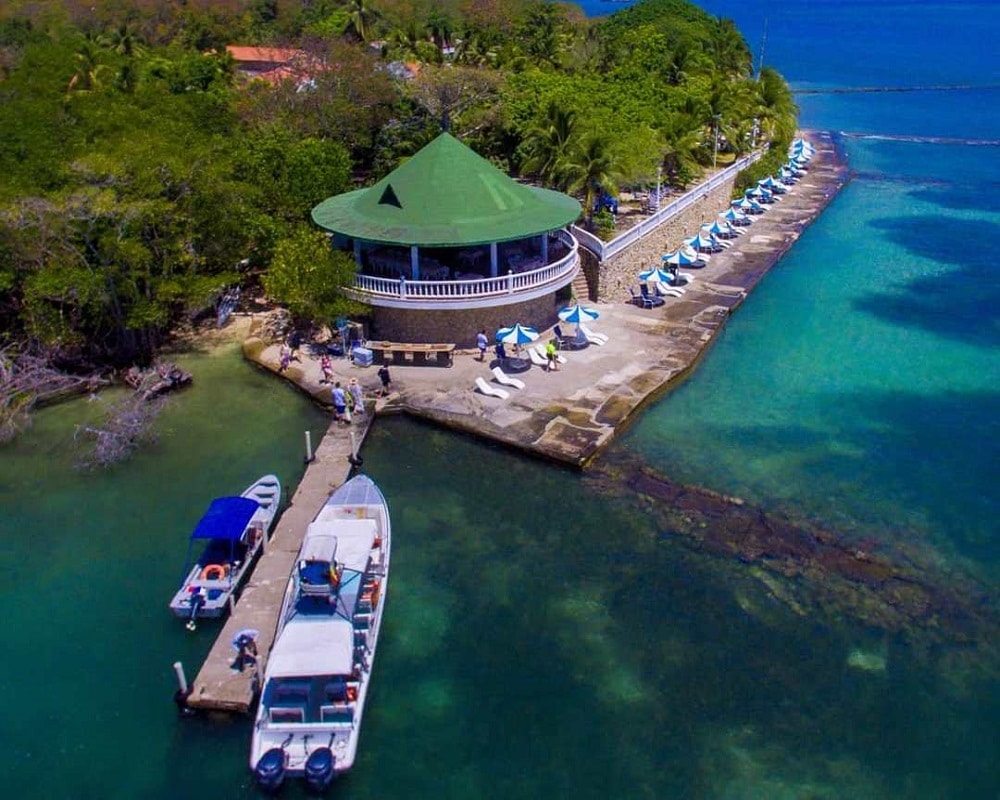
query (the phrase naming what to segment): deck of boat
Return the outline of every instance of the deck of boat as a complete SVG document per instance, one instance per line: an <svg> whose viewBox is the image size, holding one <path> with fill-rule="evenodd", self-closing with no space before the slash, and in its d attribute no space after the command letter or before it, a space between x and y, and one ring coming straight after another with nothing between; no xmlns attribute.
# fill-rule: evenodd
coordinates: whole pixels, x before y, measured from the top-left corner
<svg viewBox="0 0 1000 800"><path fill-rule="evenodd" d="M255 697L256 681L261 680L277 626L277 620L286 586L307 528L333 490L347 481L351 472L352 441L349 433L341 423L333 422L315 452L315 457L308 467L288 507L277 521L273 533L238 600L193 683L187 701L189 707L199 710L250 713ZM237 653L232 644L237 633L245 628L259 630L257 667L239 671L233 668ZM356 420L351 426L359 449L375 415L371 412Z"/></svg>

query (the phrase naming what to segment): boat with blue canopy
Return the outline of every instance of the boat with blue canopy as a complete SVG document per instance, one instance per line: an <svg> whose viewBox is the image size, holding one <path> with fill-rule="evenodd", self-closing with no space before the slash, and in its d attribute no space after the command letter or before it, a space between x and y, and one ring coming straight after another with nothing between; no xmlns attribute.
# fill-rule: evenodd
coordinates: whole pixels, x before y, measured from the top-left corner
<svg viewBox="0 0 1000 800"><path fill-rule="evenodd" d="M269 474L258 479L239 496L225 496L214 499L191 533L183 581L169 604L176 617L188 620L188 628L194 631L196 618L219 618L239 590L271 530L280 504L281 486L277 477Z"/></svg>

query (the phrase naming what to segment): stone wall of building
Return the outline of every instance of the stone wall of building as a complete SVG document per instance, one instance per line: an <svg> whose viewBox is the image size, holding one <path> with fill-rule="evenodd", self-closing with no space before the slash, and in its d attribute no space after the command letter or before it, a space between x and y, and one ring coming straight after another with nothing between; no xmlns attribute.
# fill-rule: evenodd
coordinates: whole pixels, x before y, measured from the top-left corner
<svg viewBox="0 0 1000 800"><path fill-rule="evenodd" d="M463 349L475 349L477 331L485 329L490 337L500 328L518 323L544 330L558 322L557 312L560 305L555 292L536 299L499 307L448 311L434 311L373 307L373 316L367 335L371 340L413 343L453 343Z"/></svg>
<svg viewBox="0 0 1000 800"><path fill-rule="evenodd" d="M695 235L703 224L714 221L718 214L728 210L735 179L717 187L679 214L673 217L627 249L601 264L598 288L598 299L603 302L620 302L629 300L628 286L638 287L638 272L660 265L662 255L676 249L684 239Z"/></svg>

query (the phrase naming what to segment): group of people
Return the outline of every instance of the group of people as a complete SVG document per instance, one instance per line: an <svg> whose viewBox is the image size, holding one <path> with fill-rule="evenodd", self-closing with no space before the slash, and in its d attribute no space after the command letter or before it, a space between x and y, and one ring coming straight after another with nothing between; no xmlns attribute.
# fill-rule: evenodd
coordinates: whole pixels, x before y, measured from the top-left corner
<svg viewBox="0 0 1000 800"><path fill-rule="evenodd" d="M333 384L331 395L335 420L349 425L353 415L365 413L363 390L356 378L351 378L345 387L340 381L336 381L332 361L329 353L324 353L320 359L321 384ZM282 345L280 351L278 372L285 372L293 361L302 362L297 350L301 345L301 333L294 331ZM378 375L381 385L380 396L384 397L389 394L391 387L391 377L387 365L382 365L378 371Z"/></svg>
<svg viewBox="0 0 1000 800"><path fill-rule="evenodd" d="M545 353L547 361L546 368L549 371L558 371L558 336L560 332L557 325L557 337L552 339L546 344ZM485 329L477 333L477 345L479 352L479 361L485 361L486 354L488 346L488 340ZM507 357L504 341L497 341L495 345L495 354L497 359L502 363Z"/></svg>
<svg viewBox="0 0 1000 800"><path fill-rule="evenodd" d="M356 378L351 378L346 389L342 385L339 381L335 382L331 395L334 408L334 420L350 425L353 414L365 414L363 392Z"/></svg>

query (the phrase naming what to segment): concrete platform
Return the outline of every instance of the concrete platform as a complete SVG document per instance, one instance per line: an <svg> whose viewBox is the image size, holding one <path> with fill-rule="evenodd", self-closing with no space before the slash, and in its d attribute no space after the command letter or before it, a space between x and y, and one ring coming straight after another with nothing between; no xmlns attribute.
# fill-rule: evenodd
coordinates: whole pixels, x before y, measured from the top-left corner
<svg viewBox="0 0 1000 800"><path fill-rule="evenodd" d="M282 599L306 529L333 490L347 481L353 469L348 457L353 454L351 432L359 448L371 424L373 415L356 416L351 426L333 422L315 452L315 459L308 467L289 505L281 515L267 544L233 610L194 681L187 702L189 707L200 710L247 713L251 711L275 635ZM240 670L232 668L238 652L231 644L242 629L259 630L257 667Z"/></svg>

